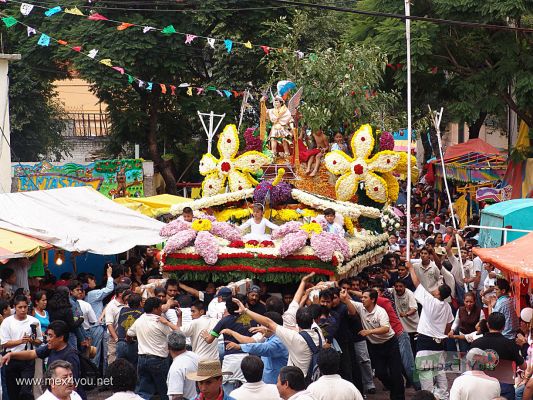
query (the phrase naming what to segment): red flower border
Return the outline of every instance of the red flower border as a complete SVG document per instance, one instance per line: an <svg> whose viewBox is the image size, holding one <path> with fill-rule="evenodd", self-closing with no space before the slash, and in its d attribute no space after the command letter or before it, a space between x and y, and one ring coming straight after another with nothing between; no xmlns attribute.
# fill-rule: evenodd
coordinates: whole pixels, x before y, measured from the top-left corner
<svg viewBox="0 0 533 400"><path fill-rule="evenodd" d="M308 274L312 272L321 275L333 276L335 272L320 268L300 267L282 267L258 268L250 266L242 265L214 266L202 266L180 265L164 265L164 271L186 271L209 272L226 272L233 271L250 272L259 274L270 273L304 273Z"/></svg>

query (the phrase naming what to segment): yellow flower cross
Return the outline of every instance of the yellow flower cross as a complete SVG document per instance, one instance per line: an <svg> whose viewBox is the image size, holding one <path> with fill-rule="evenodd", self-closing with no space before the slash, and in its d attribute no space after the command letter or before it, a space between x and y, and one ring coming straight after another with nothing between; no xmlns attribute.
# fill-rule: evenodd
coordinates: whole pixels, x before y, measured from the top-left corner
<svg viewBox="0 0 533 400"><path fill-rule="evenodd" d="M351 142L351 146L354 156L353 158L342 151L336 150L326 154L325 159L326 168L332 173L336 175L343 175L337 180L335 188L337 199L343 201L349 201L353 196L357 190L357 186L360 181L365 181L365 190L368 197L374 201L384 203L391 197L388 190L389 185L394 186L398 184L391 172L395 169L399 162L400 158L400 154L396 152L388 150L380 151L371 158L368 158L373 150L375 141L372 133L372 129L369 124L365 124L358 129L353 136Z"/></svg>
<svg viewBox="0 0 533 400"><path fill-rule="evenodd" d="M228 180L230 192L253 188L258 182L249 174L258 172L264 165L270 163L270 159L263 154L257 151L248 151L235 158L239 148L239 141L238 132L236 126L232 124L226 126L220 135L218 140L217 147L220 155L220 159L215 158L212 154L204 154L200 162L199 172L205 177L202 183L202 189L203 197L211 196L222 193Z"/></svg>

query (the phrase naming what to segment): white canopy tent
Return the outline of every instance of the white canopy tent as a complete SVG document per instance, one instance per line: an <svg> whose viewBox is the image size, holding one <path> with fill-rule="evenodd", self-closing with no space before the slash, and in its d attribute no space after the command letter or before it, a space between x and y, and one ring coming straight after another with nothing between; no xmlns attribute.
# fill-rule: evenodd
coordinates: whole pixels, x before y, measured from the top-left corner
<svg viewBox="0 0 533 400"><path fill-rule="evenodd" d="M44 241L56 247L72 252L88 252L105 255L121 253L137 245L152 245L165 241L158 233L165 224L114 202L90 187L72 187L66 188L38 191L0 194L0 228L30 236Z"/></svg>

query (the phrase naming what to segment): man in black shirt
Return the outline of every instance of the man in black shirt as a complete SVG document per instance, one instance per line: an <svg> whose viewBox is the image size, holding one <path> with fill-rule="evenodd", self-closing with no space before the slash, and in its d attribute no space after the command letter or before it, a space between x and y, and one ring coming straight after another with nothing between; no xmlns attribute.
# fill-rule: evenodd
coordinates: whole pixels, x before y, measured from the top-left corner
<svg viewBox="0 0 533 400"><path fill-rule="evenodd" d="M484 336L476 340L471 344L471 348L477 348L488 351L491 350L497 354L497 362L492 362L488 359L488 367L486 371L487 375L494 377L500 381L501 392L501 396L509 400L515 400L514 376L517 366L526 371L526 364L522 356L520 355L519 348L514 341L506 338L501 333L505 326L505 317L502 313L494 312L487 319L489 330Z"/></svg>
<svg viewBox="0 0 533 400"><path fill-rule="evenodd" d="M117 344L117 358L122 358L126 359L136 367L138 359L138 346L137 342L134 338L127 336L127 331L139 317L143 314L144 310L141 306L142 298L140 294L133 293L127 298L128 307L121 308L118 319L117 335L118 339Z"/></svg>
<svg viewBox="0 0 533 400"><path fill-rule="evenodd" d="M264 315L266 311L265 305L260 302L260 298L261 292L260 287L256 285L252 285L247 295L247 303L249 310L250 310L259 314Z"/></svg>

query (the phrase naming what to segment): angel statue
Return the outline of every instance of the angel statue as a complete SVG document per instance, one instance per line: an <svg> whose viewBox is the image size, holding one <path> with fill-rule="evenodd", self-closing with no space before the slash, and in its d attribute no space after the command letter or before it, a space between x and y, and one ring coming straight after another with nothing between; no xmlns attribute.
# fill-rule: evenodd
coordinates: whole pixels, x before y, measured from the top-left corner
<svg viewBox="0 0 533 400"><path fill-rule="evenodd" d="M295 84L289 81L282 81L277 84L278 95L273 98L273 102L274 108L270 109L266 109L265 102L267 96L262 96L261 103L262 124L263 126L267 115L272 125L269 136L272 155L276 157L279 143L283 146L283 150L280 154L281 157L290 157L290 146L293 142L294 119L293 118L299 103L301 96L301 88L289 101L287 107L285 104L284 95L287 95L290 90L296 87Z"/></svg>

